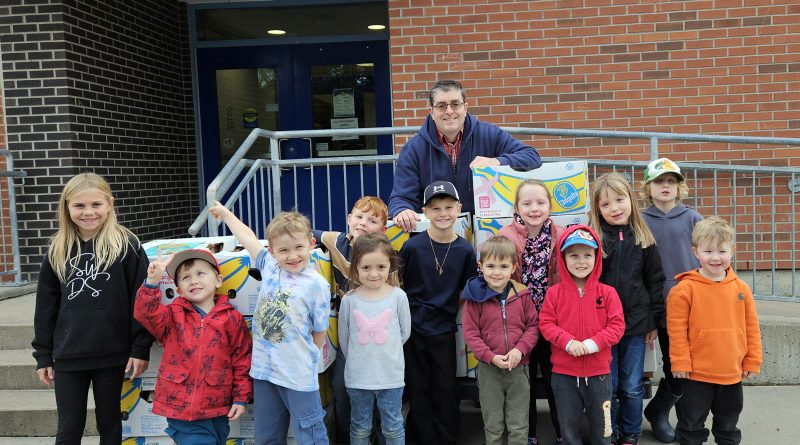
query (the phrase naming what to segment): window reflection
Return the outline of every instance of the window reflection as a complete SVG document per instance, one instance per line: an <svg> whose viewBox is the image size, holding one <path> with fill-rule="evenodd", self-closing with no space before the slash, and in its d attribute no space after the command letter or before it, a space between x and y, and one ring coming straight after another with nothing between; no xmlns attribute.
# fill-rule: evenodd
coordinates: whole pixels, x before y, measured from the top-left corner
<svg viewBox="0 0 800 445"><path fill-rule="evenodd" d="M270 130L278 130L278 119L277 72L275 68L257 68L255 69L229 69L216 71L217 104L218 110L219 142L222 166L227 162L255 127ZM258 138L253 147L248 153L247 158L269 158L269 139Z"/></svg>
<svg viewBox="0 0 800 445"><path fill-rule="evenodd" d="M311 67L312 115L313 129L348 128L376 128L376 117L373 66L370 62L365 64L315 65ZM340 137L314 138L314 156L338 156L377 153L377 136L338 136Z"/></svg>

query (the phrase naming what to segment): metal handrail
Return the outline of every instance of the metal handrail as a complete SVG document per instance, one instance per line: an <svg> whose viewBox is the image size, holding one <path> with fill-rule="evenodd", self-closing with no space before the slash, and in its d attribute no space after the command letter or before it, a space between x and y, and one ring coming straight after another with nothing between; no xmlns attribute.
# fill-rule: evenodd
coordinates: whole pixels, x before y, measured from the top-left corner
<svg viewBox="0 0 800 445"><path fill-rule="evenodd" d="M220 198L230 187L244 167L253 165L246 161L241 162L259 137L270 139L270 149L271 159L264 162L272 168L272 178L277 208L280 208L280 167L284 165L298 165L296 160L281 160L278 140L283 139L318 137L377 135L414 134L419 131L419 127L407 126L403 127L389 127L346 129L304 130L278 131L254 129L232 156L217 176L207 188L206 205L189 229L189 234L194 237L201 231L204 224L208 223L210 233L216 231L218 223L207 216L208 204ZM534 135L584 138L590 137L646 140L650 141L650 159L658 158L658 141L663 140L696 142L711 142L768 145L791 145L800 146L800 138L733 136L673 133L568 129L527 128L518 127L500 127L513 135ZM354 163L383 161L395 159L397 155L382 155L382 157L364 156L349 158L329 158L304 160L303 166L310 165L338 163L347 163L350 159ZM800 169L788 167L746 167L731 165L714 165L721 171L767 171L771 172L800 173ZM646 165L647 161L602 161L603 164L624 166L639 165ZM688 168L699 169L710 169L710 164L681 163ZM547 161L557 158L543 158Z"/></svg>
<svg viewBox="0 0 800 445"><path fill-rule="evenodd" d="M20 254L16 205L16 195L14 179L27 177L26 171L15 171L13 156L11 150L0 150L0 156L5 156L6 171L0 172L0 177L7 178L8 189L9 219L10 228L12 257L14 266L13 270L7 271L3 271L3 275L14 275L14 281L12 284L17 285L22 284L21 259ZM3 236L5 239L5 230L3 230ZM5 248L3 254L5 257Z"/></svg>

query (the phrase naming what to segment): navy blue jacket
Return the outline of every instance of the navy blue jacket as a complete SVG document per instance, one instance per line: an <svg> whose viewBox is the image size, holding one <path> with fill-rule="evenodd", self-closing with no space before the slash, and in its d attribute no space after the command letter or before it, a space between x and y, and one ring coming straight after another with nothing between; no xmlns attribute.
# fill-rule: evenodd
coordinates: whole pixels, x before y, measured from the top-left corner
<svg viewBox="0 0 800 445"><path fill-rule="evenodd" d="M421 211L424 188L433 182L440 180L452 182L458 191L462 205L462 211L473 213L474 203L472 184L472 176L469 165L476 156L498 158L502 165L508 165L519 170L532 170L542 165L539 155L535 149L526 145L495 125L481 121L468 113L465 120L464 131L456 167L454 168L439 139L435 123L429 114L417 134L407 142L400 153L395 172L393 189L388 203L389 214L392 218L405 209Z"/></svg>
<svg viewBox="0 0 800 445"><path fill-rule="evenodd" d="M477 274L477 263L474 249L470 243L460 236L449 245L432 241L426 231L415 235L405 242L400 251L403 267L401 275L403 286L408 298L411 315L411 330L423 336L438 335L457 331L456 320L459 304L459 296L468 279ZM436 258L443 263L443 275L436 272Z"/></svg>

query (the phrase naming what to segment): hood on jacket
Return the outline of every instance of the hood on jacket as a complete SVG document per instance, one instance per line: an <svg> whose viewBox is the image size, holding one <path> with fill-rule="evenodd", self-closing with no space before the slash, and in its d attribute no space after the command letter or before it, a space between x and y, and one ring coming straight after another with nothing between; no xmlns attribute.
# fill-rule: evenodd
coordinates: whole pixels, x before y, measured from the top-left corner
<svg viewBox="0 0 800 445"><path fill-rule="evenodd" d="M699 269L695 269L681 273L675 276L675 279L679 282L683 280L687 280L707 284L716 284L717 282L700 274ZM726 276L718 284L726 284L736 280L738 277L730 265L726 270Z"/></svg>
<svg viewBox="0 0 800 445"><path fill-rule="evenodd" d="M602 246L598 239L596 232L586 225L573 225L566 228L564 232L559 239L557 252L560 257L557 263L561 282L573 288L577 288L573 278L566 266L561 248L569 235L578 230L584 230L590 233L598 245L596 251L594 268L587 278L584 288L589 289L597 287L602 270Z"/></svg>
<svg viewBox="0 0 800 445"><path fill-rule="evenodd" d="M679 204L674 207L667 213L665 213L659 209L654 205L642 210L642 213L655 218L666 219L672 219L677 218L687 212L691 210L691 208L681 204Z"/></svg>
<svg viewBox="0 0 800 445"><path fill-rule="evenodd" d="M487 301L502 294L490 288L485 280L482 276L476 276L467 280L462 295L462 299L480 303ZM514 293L520 296L529 292L528 291L527 287L520 283L510 280L505 292L510 293Z"/></svg>

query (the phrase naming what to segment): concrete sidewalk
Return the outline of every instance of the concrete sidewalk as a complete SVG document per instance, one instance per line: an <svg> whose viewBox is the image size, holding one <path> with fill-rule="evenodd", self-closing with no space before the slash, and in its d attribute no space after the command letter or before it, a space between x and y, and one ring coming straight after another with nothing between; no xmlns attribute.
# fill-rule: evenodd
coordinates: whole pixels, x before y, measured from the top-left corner
<svg viewBox="0 0 800 445"><path fill-rule="evenodd" d="M800 422L797 422L797 404L800 399L800 386L767 387L763 386L746 386L744 392L744 409L738 425L743 434L742 445L795 445L800 443ZM461 404L462 418L462 426L459 445L482 445L484 440L480 410L471 403L466 401ZM539 415L538 431L541 445L549 445L553 443L553 433L546 401L540 399L537 404ZM52 438L31 437L27 438L0 437L0 442L4 445L39 445L52 444ZM651 434L649 425L646 421L643 426L643 435L639 443L641 445L661 445ZM82 441L82 445L98 445L98 437L87 437ZM673 426L675 421L673 410L672 417ZM714 444L713 436L708 443ZM707 425L710 429L710 417Z"/></svg>
<svg viewBox="0 0 800 445"><path fill-rule="evenodd" d="M797 420L797 411L800 400L800 386L745 386L744 391L744 409L738 425L742 432L743 438L741 444L746 445L800 445L800 424ZM481 414L479 409L474 407L472 402L462 402L462 428L459 445L480 445L484 443ZM541 445L551 445L554 440L553 433L546 401L538 399L537 404L539 416L537 430ZM649 423L644 420L642 437L639 445L660 445L661 443L652 436ZM673 409L671 416L671 422L674 427L676 421ZM711 428L711 416L709 415L706 428ZM713 435L707 443L714 444Z"/></svg>

